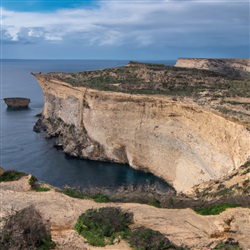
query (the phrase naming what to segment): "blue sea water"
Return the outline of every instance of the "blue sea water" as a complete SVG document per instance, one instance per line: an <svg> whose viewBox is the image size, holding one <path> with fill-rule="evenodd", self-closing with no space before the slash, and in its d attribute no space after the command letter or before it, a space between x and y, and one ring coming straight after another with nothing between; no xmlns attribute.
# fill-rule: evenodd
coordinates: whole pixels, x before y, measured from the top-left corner
<svg viewBox="0 0 250 250"><path fill-rule="evenodd" d="M3 168L8 170L13 169L29 173L37 177L40 181L44 181L52 185L59 187L66 185L72 186L115 187L131 184L136 185L140 183L157 183L164 186L165 184L162 180L150 174L134 170L127 165L77 159L68 157L62 152L53 147L53 141L44 139L44 133L37 133L33 132L33 127L37 119L35 115L41 112L43 105L43 94L41 88L30 72L75 72L108 68L126 65L129 61L107 60L1 60L1 74L0 78L1 96L0 129L0 163ZM9 110L2 99L7 97L26 97L31 99L29 109L14 111L16 110ZM168 65L173 65L176 61L148 61L155 63L162 63Z"/></svg>

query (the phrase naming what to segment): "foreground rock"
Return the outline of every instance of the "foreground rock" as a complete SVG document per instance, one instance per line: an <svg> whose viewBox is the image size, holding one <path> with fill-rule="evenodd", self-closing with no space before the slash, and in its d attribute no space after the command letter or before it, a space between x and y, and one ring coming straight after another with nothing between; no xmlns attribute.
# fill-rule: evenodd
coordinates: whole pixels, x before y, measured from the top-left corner
<svg viewBox="0 0 250 250"><path fill-rule="evenodd" d="M56 249L61 249L65 250L72 249L77 249L81 250L90 249L103 249L89 246L85 241L73 228L80 214L91 208L98 208L108 206L120 207L124 210L133 212L135 224L133 224L134 229L142 226L151 228L159 231L166 236L170 241L179 246L188 247L193 250L198 249L213 249L218 242L225 241L230 238L233 238L233 242L239 242L239 246L245 249L249 249L250 222L249 224L250 209L246 208L239 208L229 209L219 215L211 216L203 216L196 214L192 209L160 209L145 205L114 203L102 204L89 200L83 200L75 199L54 191L40 193L33 191L22 191L20 192L12 190L12 185L16 186L16 182L23 181L22 179L19 181L4 183L5 189L1 191L1 223L4 223L12 215L17 213L23 209L32 206L42 217L42 221L50 225L52 239L57 245ZM122 250L131 249L128 244L122 241L121 243L103 248L104 249Z"/></svg>
<svg viewBox="0 0 250 250"><path fill-rule="evenodd" d="M30 104L30 99L26 98L17 97L13 98L4 98L5 103L7 104L9 108L18 109L24 108L28 108L29 102Z"/></svg>
<svg viewBox="0 0 250 250"><path fill-rule="evenodd" d="M242 94L235 86L248 86L249 82L247 79L238 79L233 87L227 88L223 85L231 84L230 80L219 74L208 71L190 70L164 66L131 63L124 67L100 71L71 74L56 73L35 75L43 90L45 103L41 117L34 128L36 131L45 130L48 138L55 137L57 146L61 146L66 154L77 157L123 163L127 163L134 168L150 172L164 179L179 192L187 192L195 185L211 179L218 179L245 163L250 153L250 135L246 125L249 119L248 113L241 112L246 118L246 123L240 123L210 109L210 105L202 106L190 99L175 97L167 95L145 95L130 94L129 92L152 91L159 91L163 94L171 94L171 89L185 95L190 88L197 89L197 84L211 90L211 98L220 91L222 95ZM217 89L216 81L222 81L223 88ZM128 92L124 93L111 92L102 90L111 90ZM194 96L199 94L194 91ZM243 94L247 94L245 90Z"/></svg>

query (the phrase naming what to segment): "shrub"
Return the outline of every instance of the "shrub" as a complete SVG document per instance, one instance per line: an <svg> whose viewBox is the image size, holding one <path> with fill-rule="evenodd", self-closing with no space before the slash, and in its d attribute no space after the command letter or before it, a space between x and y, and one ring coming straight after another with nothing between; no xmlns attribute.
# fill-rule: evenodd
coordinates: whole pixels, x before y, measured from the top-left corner
<svg viewBox="0 0 250 250"><path fill-rule="evenodd" d="M84 197L84 196L81 192L69 187L67 187L62 190L57 190L57 191L62 193L66 195L74 198L78 198L83 199Z"/></svg>
<svg viewBox="0 0 250 250"><path fill-rule="evenodd" d="M0 176L0 182L5 182L19 180L21 177L26 176L28 175L25 173L14 170L9 170L5 172L1 175Z"/></svg>
<svg viewBox="0 0 250 250"><path fill-rule="evenodd" d="M161 204L159 200L154 197L149 201L148 205L155 206L153 207L161 208Z"/></svg>
<svg viewBox="0 0 250 250"><path fill-rule="evenodd" d="M162 234L158 231L153 230L149 228L141 227L139 227L132 232L128 241L132 248L138 250L153 250L174 249L180 249L182 248L178 248L173 244Z"/></svg>
<svg viewBox="0 0 250 250"><path fill-rule="evenodd" d="M23 209L19 211L8 219L2 230L2 236L0 236L0 249L35 249L46 250L55 248L55 243L51 240L50 227L49 225L44 224L43 219L39 212L32 206Z"/></svg>
<svg viewBox="0 0 250 250"><path fill-rule="evenodd" d="M104 246L107 244L113 244L115 239L119 238L122 232L130 231L129 225L133 223L133 214L128 212L124 212L119 208L109 207L105 207L98 210L94 209L89 209L79 217L77 222L75 226L76 231L81 235L87 239L88 243L94 246Z"/></svg>
<svg viewBox="0 0 250 250"><path fill-rule="evenodd" d="M224 203L226 204L214 204L208 207L204 208L196 208L195 210L198 214L205 215L212 215L219 214L224 211L228 208L240 207L239 206L241 205L237 204L230 204Z"/></svg>
<svg viewBox="0 0 250 250"><path fill-rule="evenodd" d="M219 250L241 250L241 248L239 246L238 242L233 242L233 244L231 244L228 242L220 242L212 249Z"/></svg>
<svg viewBox="0 0 250 250"><path fill-rule="evenodd" d="M110 201L108 196L104 194L85 194L73 188L67 187L62 190L57 190L58 192L62 192L64 194L74 198L85 199L92 199L96 202L101 203L106 203Z"/></svg>
<svg viewBox="0 0 250 250"><path fill-rule="evenodd" d="M35 190L41 187L40 186L40 185L37 178L36 177L32 175L29 180L29 183L32 189Z"/></svg>
<svg viewBox="0 0 250 250"><path fill-rule="evenodd" d="M110 201L108 196L104 194L96 194L92 195L85 195L88 197L92 199L96 202L101 203L108 203Z"/></svg>

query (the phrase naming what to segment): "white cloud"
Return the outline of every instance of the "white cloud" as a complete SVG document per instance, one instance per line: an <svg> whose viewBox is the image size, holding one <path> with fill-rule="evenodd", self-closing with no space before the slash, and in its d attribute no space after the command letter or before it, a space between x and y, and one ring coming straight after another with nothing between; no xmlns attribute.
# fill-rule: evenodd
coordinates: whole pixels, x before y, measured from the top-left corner
<svg viewBox="0 0 250 250"><path fill-rule="evenodd" d="M227 44L246 44L249 19L248 15L247 4L241 3L212 2L180 1L145 1L141 2L113 1L106 2L102 1L97 8L88 9L80 8L59 10L53 13L16 12L2 9L3 14L2 18L4 34L3 39L7 41L25 43L30 42L35 43L56 41L61 42L76 41L83 44L99 46L106 46L130 44L135 44L136 47L158 46L174 46L178 44L200 45L201 43L205 46L220 43L227 42Z"/></svg>

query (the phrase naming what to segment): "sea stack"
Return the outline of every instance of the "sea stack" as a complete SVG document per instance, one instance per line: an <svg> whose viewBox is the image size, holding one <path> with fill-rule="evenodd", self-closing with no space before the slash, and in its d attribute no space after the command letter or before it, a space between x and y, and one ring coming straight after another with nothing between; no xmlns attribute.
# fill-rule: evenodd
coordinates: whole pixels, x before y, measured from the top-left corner
<svg viewBox="0 0 250 250"><path fill-rule="evenodd" d="M30 99L28 98L15 97L13 98L4 98L5 103L8 105L8 108L20 109L21 108L28 108L29 102L30 104Z"/></svg>

